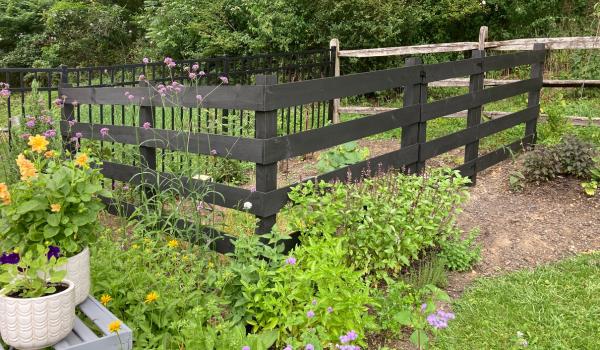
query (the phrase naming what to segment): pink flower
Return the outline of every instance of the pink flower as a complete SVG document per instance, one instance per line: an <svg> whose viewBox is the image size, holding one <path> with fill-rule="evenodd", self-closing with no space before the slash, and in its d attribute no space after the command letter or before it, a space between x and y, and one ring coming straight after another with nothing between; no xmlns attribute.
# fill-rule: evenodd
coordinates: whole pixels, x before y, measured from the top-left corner
<svg viewBox="0 0 600 350"><path fill-rule="evenodd" d="M189 76L190 79L195 79L196 78L196 74L194 73L190 73Z"/></svg>
<svg viewBox="0 0 600 350"><path fill-rule="evenodd" d="M195 65L192 66L193 71L194 70L196 70L200 67L199 66L195 64Z"/></svg>
<svg viewBox="0 0 600 350"><path fill-rule="evenodd" d="M220 79L224 84L228 84L228 78L226 77L220 77Z"/></svg>
<svg viewBox="0 0 600 350"><path fill-rule="evenodd" d="M76 142L77 141L77 137L72 137L70 140L74 142Z"/></svg>
<svg viewBox="0 0 600 350"><path fill-rule="evenodd" d="M145 75L140 75L138 79L140 80L144 80L145 79Z"/></svg>
<svg viewBox="0 0 600 350"><path fill-rule="evenodd" d="M250 191L252 192L250 193L254 193L256 191L256 187L251 187Z"/></svg>
<svg viewBox="0 0 600 350"><path fill-rule="evenodd" d="M30 127L34 127L35 125L35 121L32 120L32 121L27 122L26 125Z"/></svg>
<svg viewBox="0 0 600 350"><path fill-rule="evenodd" d="M197 95L196 97L198 100L202 100L202 96L201 95Z"/></svg>
<svg viewBox="0 0 600 350"><path fill-rule="evenodd" d="M102 128L100 131L103 136L108 134L109 129L107 128Z"/></svg>
<svg viewBox="0 0 600 350"><path fill-rule="evenodd" d="M217 153L217 152L214 148L211 152L212 155L216 155Z"/></svg>
<svg viewBox="0 0 600 350"><path fill-rule="evenodd" d="M173 62L172 58L167 57L164 59L164 63L166 64L170 64L169 63Z"/></svg>
<svg viewBox="0 0 600 350"><path fill-rule="evenodd" d="M205 72L204 71L201 71L197 74L201 76L205 75Z"/></svg>
<svg viewBox="0 0 600 350"><path fill-rule="evenodd" d="M77 100L74 100L72 103L73 106L77 106L78 104Z"/></svg>
<svg viewBox="0 0 600 350"><path fill-rule="evenodd" d="M130 35L132 32L132 30L129 30Z"/></svg>
<svg viewBox="0 0 600 350"><path fill-rule="evenodd" d="M45 100L40 99L36 102L41 103L45 102L43 101Z"/></svg>
<svg viewBox="0 0 600 350"><path fill-rule="evenodd" d="M143 64L144 62L145 64L149 63L149 59L147 58L143 58L142 62L143 60Z"/></svg>
<svg viewBox="0 0 600 350"><path fill-rule="evenodd" d="M67 122L70 124L68 125L73 126L76 122L76 120L71 120Z"/></svg>
<svg viewBox="0 0 600 350"><path fill-rule="evenodd" d="M128 96L129 94L129 92L125 92L125 96Z"/></svg>
<svg viewBox="0 0 600 350"><path fill-rule="evenodd" d="M187 66L183 68L185 69L183 70L188 71L189 69L189 67Z"/></svg>
<svg viewBox="0 0 600 350"><path fill-rule="evenodd" d="M129 95L128 97L130 100L134 98L134 96L133 95Z"/></svg>
<svg viewBox="0 0 600 350"><path fill-rule="evenodd" d="M201 204L197 206L197 211L199 211L203 209L203 205Z"/></svg>
<svg viewBox="0 0 600 350"><path fill-rule="evenodd" d="M42 110L41 113L44 114L48 111L46 110Z"/></svg>
<svg viewBox="0 0 600 350"><path fill-rule="evenodd" d="M22 139L25 139L31 136L31 134L23 134L21 135Z"/></svg>
<svg viewBox="0 0 600 350"><path fill-rule="evenodd" d="M143 124L144 129L148 130L150 128L151 124L148 122L147 122Z"/></svg>
<svg viewBox="0 0 600 350"><path fill-rule="evenodd" d="M76 133L76 137L80 138L83 137L82 133Z"/></svg>
<svg viewBox="0 0 600 350"><path fill-rule="evenodd" d="M176 66L176 63L174 62L172 62L168 64L169 65L167 66L171 68Z"/></svg>

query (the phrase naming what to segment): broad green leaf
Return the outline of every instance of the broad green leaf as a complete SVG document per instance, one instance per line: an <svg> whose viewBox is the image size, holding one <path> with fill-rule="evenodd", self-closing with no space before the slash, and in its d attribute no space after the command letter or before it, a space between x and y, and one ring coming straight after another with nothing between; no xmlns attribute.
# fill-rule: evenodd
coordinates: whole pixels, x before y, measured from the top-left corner
<svg viewBox="0 0 600 350"><path fill-rule="evenodd" d="M94 184L87 184L86 183L84 192L88 194L93 194L99 191L104 188L100 185Z"/></svg>
<svg viewBox="0 0 600 350"><path fill-rule="evenodd" d="M50 282L52 283L56 283L61 282L66 276L67 272L66 270L54 271L56 270L51 270L50 273L50 278L51 276Z"/></svg>
<svg viewBox="0 0 600 350"><path fill-rule="evenodd" d="M41 203L35 200L30 200L23 203L17 208L17 212L18 214L22 214L28 212L32 210L41 204Z"/></svg>
<svg viewBox="0 0 600 350"><path fill-rule="evenodd" d="M52 226L58 226L60 223L61 214L59 213L55 213L48 215L47 220L48 224L49 224Z"/></svg>
<svg viewBox="0 0 600 350"><path fill-rule="evenodd" d="M410 325L412 324L411 319L411 311L401 311L393 316L393 318L401 324L404 325Z"/></svg>
<svg viewBox="0 0 600 350"><path fill-rule="evenodd" d="M46 225L44 228L44 236L45 238L49 238L53 237L59 233L60 229L59 227L55 227L50 225Z"/></svg>

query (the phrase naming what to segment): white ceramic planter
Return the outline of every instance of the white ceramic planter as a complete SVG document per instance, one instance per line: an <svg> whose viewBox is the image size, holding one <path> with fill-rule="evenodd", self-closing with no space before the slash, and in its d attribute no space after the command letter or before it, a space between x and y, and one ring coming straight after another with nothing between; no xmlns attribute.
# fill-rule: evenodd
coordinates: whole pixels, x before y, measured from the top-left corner
<svg viewBox="0 0 600 350"><path fill-rule="evenodd" d="M0 334L4 342L8 345L20 350L31 350L40 349L54 345L66 337L73 328L75 316L75 286L73 282L66 279L62 282L70 285L68 289L57 294L35 298L11 298L4 295L0 296Z"/></svg>
<svg viewBox="0 0 600 350"><path fill-rule="evenodd" d="M84 301L89 294L91 282L90 277L90 255L89 248L85 247L80 253L68 259L66 264L59 267L55 270L68 270L65 279L72 281L75 285L75 303L77 305ZM43 278L41 274L38 275Z"/></svg>

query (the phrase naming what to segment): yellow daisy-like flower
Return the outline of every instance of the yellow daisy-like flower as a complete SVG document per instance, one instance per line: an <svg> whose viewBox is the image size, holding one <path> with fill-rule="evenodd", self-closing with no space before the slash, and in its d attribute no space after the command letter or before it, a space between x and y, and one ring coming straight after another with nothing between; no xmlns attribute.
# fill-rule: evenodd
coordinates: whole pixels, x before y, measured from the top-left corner
<svg viewBox="0 0 600 350"><path fill-rule="evenodd" d="M4 183L0 183L0 198L10 197L10 193L9 193L7 185Z"/></svg>
<svg viewBox="0 0 600 350"><path fill-rule="evenodd" d="M121 326L121 322L118 320L116 320L108 325L108 329L110 330L110 333L117 332L121 331L120 326Z"/></svg>
<svg viewBox="0 0 600 350"><path fill-rule="evenodd" d="M145 303L149 303L157 299L158 299L159 295L155 292L148 294L146 298Z"/></svg>
<svg viewBox="0 0 600 350"><path fill-rule="evenodd" d="M32 146L32 151L34 151L40 153L47 150L46 146L50 143L46 140L46 136L35 135L37 136L30 136L28 145Z"/></svg>
<svg viewBox="0 0 600 350"><path fill-rule="evenodd" d="M187 256L185 256L184 255L183 260L187 260Z"/></svg>
<svg viewBox="0 0 600 350"><path fill-rule="evenodd" d="M130 259L128 257L127 262L130 262Z"/></svg>
<svg viewBox="0 0 600 350"><path fill-rule="evenodd" d="M137 249L137 244L135 244L131 246L135 249L136 247Z"/></svg>
<svg viewBox="0 0 600 350"><path fill-rule="evenodd" d="M149 242L149 239L147 238L144 239L145 242Z"/></svg>
<svg viewBox="0 0 600 350"><path fill-rule="evenodd" d="M178 242L175 240L171 240L168 244L169 247L171 248L178 245Z"/></svg>
<svg viewBox="0 0 600 350"><path fill-rule="evenodd" d="M172 281L174 281L174 278L172 277L169 279Z"/></svg>
<svg viewBox="0 0 600 350"><path fill-rule="evenodd" d="M101 298L101 302L105 307L109 301L113 299L112 298L110 295L102 295Z"/></svg>
<svg viewBox="0 0 600 350"><path fill-rule="evenodd" d="M76 160L75 165L78 166L82 167L83 166L86 164L87 164L88 157L87 156L85 153L82 153L81 155L76 158Z"/></svg>
<svg viewBox="0 0 600 350"><path fill-rule="evenodd" d="M137 255L138 260L140 257L140 255Z"/></svg>
<svg viewBox="0 0 600 350"><path fill-rule="evenodd" d="M209 263L208 265L209 267L213 267L214 266L213 263Z"/></svg>
<svg viewBox="0 0 600 350"><path fill-rule="evenodd" d="M227 278L230 274L227 270L226 273Z"/></svg>
<svg viewBox="0 0 600 350"><path fill-rule="evenodd" d="M145 250L147 251L145 252L150 253L150 250L148 249Z"/></svg>
<svg viewBox="0 0 600 350"><path fill-rule="evenodd" d="M51 211L54 212L60 212L61 206L62 205L56 204L51 204Z"/></svg>

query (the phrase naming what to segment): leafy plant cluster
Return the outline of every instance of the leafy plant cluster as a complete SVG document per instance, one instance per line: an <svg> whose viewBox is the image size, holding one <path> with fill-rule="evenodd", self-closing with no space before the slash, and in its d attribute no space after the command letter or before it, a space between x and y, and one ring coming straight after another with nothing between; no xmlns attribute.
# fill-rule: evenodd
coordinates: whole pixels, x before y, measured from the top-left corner
<svg viewBox="0 0 600 350"><path fill-rule="evenodd" d="M552 180L559 174L567 174L583 178L588 178L591 174L594 164L594 158L598 152L596 147L592 143L584 141L572 135L568 135L563 138L561 142L551 146L543 145L539 145L524 158L522 170L523 175L531 181L539 182Z"/></svg>
<svg viewBox="0 0 600 350"><path fill-rule="evenodd" d="M473 265L480 261L482 257L481 252L482 242L474 246L474 239L479 236L478 229L474 228L471 232L465 239L461 240L461 237L456 233L453 234L451 239L440 243L441 252L438 255L445 260L446 265L450 270L463 271L471 269Z"/></svg>
<svg viewBox="0 0 600 350"><path fill-rule="evenodd" d="M330 183L321 182L317 183L310 182L297 186L290 192L289 197L297 205L284 208L282 214L291 216L290 229L300 231L306 235L336 234L347 238L349 247L348 263L368 272L375 272L380 279L388 270L398 271L402 266L409 265L411 260L418 258L420 252L429 247L433 247L457 230L454 224L456 214L461 213L460 204L466 201L467 194L465 185L471 181L448 169L427 170L424 176L405 175L396 171L380 172L378 176L361 178L359 182L353 183L350 175L347 183L340 182Z"/></svg>
<svg viewBox="0 0 600 350"><path fill-rule="evenodd" d="M325 173L357 163L366 159L370 155L369 149L365 146L361 151L360 147L356 141L352 141L322 153L319 157L320 161L316 165L316 167L320 173Z"/></svg>

